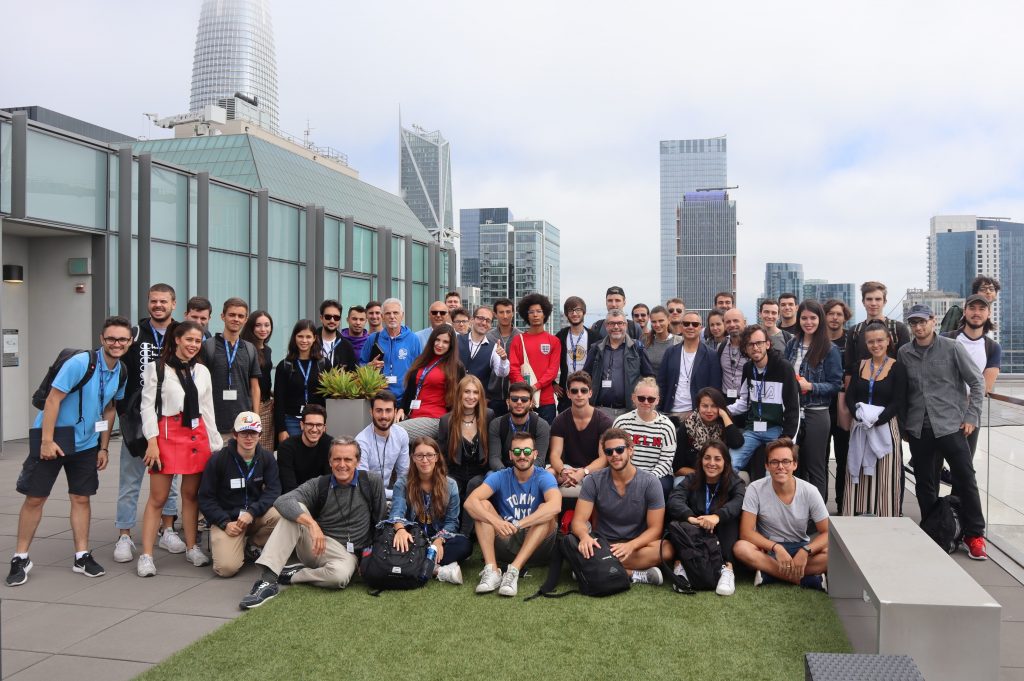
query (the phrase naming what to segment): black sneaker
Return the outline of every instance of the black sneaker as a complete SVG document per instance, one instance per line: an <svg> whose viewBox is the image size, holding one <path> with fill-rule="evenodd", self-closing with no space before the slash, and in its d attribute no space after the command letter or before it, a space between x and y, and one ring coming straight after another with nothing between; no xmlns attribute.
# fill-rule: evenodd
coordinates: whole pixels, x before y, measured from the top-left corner
<svg viewBox="0 0 1024 681"><path fill-rule="evenodd" d="M261 579L256 581L249 594L240 601L239 607L244 610L258 607L267 601L278 595L279 591L278 585Z"/></svg>
<svg viewBox="0 0 1024 681"><path fill-rule="evenodd" d="M72 568L74 572L83 574L88 577L98 577L105 574L105 570L93 558L91 552L87 552L80 558L75 559Z"/></svg>
<svg viewBox="0 0 1024 681"><path fill-rule="evenodd" d="M282 569L278 577L278 584L283 585L290 585L292 577L299 571L305 567L305 565L301 563L294 563L296 564L285 565Z"/></svg>
<svg viewBox="0 0 1024 681"><path fill-rule="evenodd" d="M11 561L11 566L9 574L6 580L6 586L16 586L24 584L28 579L28 574L34 566L29 557L21 558L17 557L13 557Z"/></svg>

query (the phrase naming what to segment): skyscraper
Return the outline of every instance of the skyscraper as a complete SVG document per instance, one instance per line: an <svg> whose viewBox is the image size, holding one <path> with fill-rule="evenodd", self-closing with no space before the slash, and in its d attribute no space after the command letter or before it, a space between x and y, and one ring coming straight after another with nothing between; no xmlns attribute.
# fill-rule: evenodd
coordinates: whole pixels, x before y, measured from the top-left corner
<svg viewBox="0 0 1024 681"><path fill-rule="evenodd" d="M856 311L856 286L852 283L831 283L823 279L807 279L804 283L802 292L792 291L798 296L798 300L807 299L813 299L823 304L831 299L836 299L845 303L852 311Z"/></svg>
<svg viewBox="0 0 1024 681"><path fill-rule="evenodd" d="M736 206L723 189L713 191L687 192L677 208L677 295L684 300L688 309L704 315L713 307L715 294L724 291L736 293Z"/></svg>
<svg viewBox="0 0 1024 681"><path fill-rule="evenodd" d="M804 285L804 277L802 264L794 263L765 263L765 280L763 298L772 298L777 300L781 293L793 293L799 299L803 295Z"/></svg>
<svg viewBox="0 0 1024 681"><path fill-rule="evenodd" d="M460 215L459 236L460 240L460 283L464 286L480 287L480 226L484 224L508 224L514 219L512 213L508 207L502 208L484 208L460 209Z"/></svg>
<svg viewBox="0 0 1024 681"><path fill-rule="evenodd" d="M272 24L267 0L203 0L196 40L191 87L190 112L198 112L208 105L218 105L219 100L233 97L236 92L257 100L259 109L266 113L270 129L277 132L279 123L277 73Z"/></svg>
<svg viewBox="0 0 1024 681"><path fill-rule="evenodd" d="M728 253L721 253L720 243L733 243L731 255L735 257L735 205L726 198L719 200L731 205L732 217L731 224L717 224L714 228L719 245L712 245L699 238L683 241L680 234L681 205L688 193L693 193L700 189L724 189L727 184L726 137L705 139L667 140L660 141L660 210L661 300L681 296L689 307L698 308L712 304L712 300L697 300L685 297L683 284L688 283L697 258L706 255L727 256L719 259L719 267L727 270ZM699 219L692 215L687 217L687 225L693 224L691 234L700 235ZM731 209L727 206L720 206L714 211L721 217ZM727 289L734 291L735 284ZM694 214L701 210L695 207Z"/></svg>
<svg viewBox="0 0 1024 681"><path fill-rule="evenodd" d="M429 132L415 125L408 129L400 125L400 194L406 203L428 231L442 244L448 244L454 237L451 186L450 147L448 142L439 131Z"/></svg>

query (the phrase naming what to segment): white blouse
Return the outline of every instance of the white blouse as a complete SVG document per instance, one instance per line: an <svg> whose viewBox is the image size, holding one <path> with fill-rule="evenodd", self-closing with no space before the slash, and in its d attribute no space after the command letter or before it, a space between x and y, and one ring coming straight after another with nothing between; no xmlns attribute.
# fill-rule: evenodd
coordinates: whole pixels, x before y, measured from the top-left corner
<svg viewBox="0 0 1024 681"><path fill-rule="evenodd" d="M193 378L198 391L200 413L207 431L211 451L216 452L224 446L216 425L212 394L212 383L209 371L205 365L197 363L193 368ZM151 361L146 366L143 373L143 383L141 403L142 427L144 436L148 439L156 437L159 433L155 404L157 379L156 374L156 361ZM162 397L161 412L162 416L172 416L182 412L185 394L176 372L172 367L165 367L162 389Z"/></svg>

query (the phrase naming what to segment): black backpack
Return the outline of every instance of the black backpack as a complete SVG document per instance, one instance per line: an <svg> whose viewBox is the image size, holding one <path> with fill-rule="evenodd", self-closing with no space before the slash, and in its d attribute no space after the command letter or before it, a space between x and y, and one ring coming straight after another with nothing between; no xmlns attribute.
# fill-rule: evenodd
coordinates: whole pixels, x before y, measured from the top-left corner
<svg viewBox="0 0 1024 681"><path fill-rule="evenodd" d="M34 393L31 397L31 405L40 410L43 410L54 380L62 367L73 357L81 353L89 353L89 363L86 371L82 378L66 394L79 392L78 423L82 422L83 398L80 391L87 384L94 374L97 366L97 352L93 350L86 350L71 348L64 348L60 352ZM119 361L120 367L118 389L119 393L127 383L127 372L123 362Z"/></svg>
<svg viewBox="0 0 1024 681"><path fill-rule="evenodd" d="M920 526L924 532L949 554L955 553L960 545L964 534L960 519L960 499L956 496L949 495L938 498L926 517L922 519Z"/></svg>
<svg viewBox="0 0 1024 681"><path fill-rule="evenodd" d="M611 595L629 590L631 584L631 580L626 570L618 558L611 553L609 540L593 535L599 542L590 559L585 559L578 549L579 540L574 534L556 535L557 549L553 554L546 580L536 593L525 600L531 600L539 596L550 598L559 598L576 592L589 596L599 597ZM578 584L578 588L558 593L554 591L559 581L563 559L567 562Z"/></svg>
<svg viewBox="0 0 1024 681"><path fill-rule="evenodd" d="M411 545L407 552L399 552L393 544L396 531L393 524L387 523L376 532L369 556L365 556L360 566L363 581L374 591L371 595L377 595L384 590L407 590L422 587L429 579L433 570L433 560L427 558L428 540L418 524L412 523L405 525L405 529L411 534Z"/></svg>
<svg viewBox="0 0 1024 681"><path fill-rule="evenodd" d="M683 521L671 521L667 527L666 537L672 545L678 558L686 572L686 577L674 575L669 568L668 572L672 575L673 589L678 592L692 594L696 590L714 590L721 574L723 559L719 542L716 536L691 523Z"/></svg>
<svg viewBox="0 0 1024 681"><path fill-rule="evenodd" d="M132 456L138 458L144 457L148 446L148 441L143 432L142 422L141 403L143 388L135 391L127 401L124 413L119 416L119 426L123 444ZM162 415L162 390L165 371L165 364L160 360L155 360L157 382L154 408L158 422Z"/></svg>

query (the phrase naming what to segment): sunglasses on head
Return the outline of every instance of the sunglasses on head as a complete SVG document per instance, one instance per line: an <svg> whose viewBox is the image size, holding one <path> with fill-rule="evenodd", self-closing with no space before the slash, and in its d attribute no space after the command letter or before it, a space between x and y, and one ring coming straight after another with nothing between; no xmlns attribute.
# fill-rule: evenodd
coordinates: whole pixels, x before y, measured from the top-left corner
<svg viewBox="0 0 1024 681"><path fill-rule="evenodd" d="M653 404L657 402L658 398L654 396L644 396L638 395L634 398L640 403L646 403Z"/></svg>
<svg viewBox="0 0 1024 681"><path fill-rule="evenodd" d="M511 455L518 457L527 457L531 455L534 451L534 449L529 447L523 448L515 448L511 449Z"/></svg>
<svg viewBox="0 0 1024 681"><path fill-rule="evenodd" d="M322 314L321 316L324 320L333 321L341 321L341 315L327 314Z"/></svg>
<svg viewBox="0 0 1024 681"><path fill-rule="evenodd" d="M573 395L581 394L585 394L591 391L586 387L577 387L579 388L573 387L575 388L569 388L569 393Z"/></svg>
<svg viewBox="0 0 1024 681"><path fill-rule="evenodd" d="M626 451L627 447L626 445L621 445L614 447L605 447L603 450L606 456L611 456L613 453L621 455Z"/></svg>

